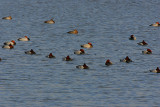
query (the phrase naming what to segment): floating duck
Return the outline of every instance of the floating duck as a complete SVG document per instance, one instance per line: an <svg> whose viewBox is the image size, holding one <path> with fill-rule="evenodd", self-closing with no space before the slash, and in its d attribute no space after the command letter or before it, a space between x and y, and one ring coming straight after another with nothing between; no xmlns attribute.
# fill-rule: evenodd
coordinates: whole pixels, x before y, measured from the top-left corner
<svg viewBox="0 0 160 107"><path fill-rule="evenodd" d="M67 33L72 34L78 34L78 30L76 29L75 29L72 31L67 32Z"/></svg>
<svg viewBox="0 0 160 107"><path fill-rule="evenodd" d="M5 42L4 45L11 45L9 44L13 45L16 45L16 42L13 40L10 41L12 42Z"/></svg>
<svg viewBox="0 0 160 107"><path fill-rule="evenodd" d="M10 20L13 18L10 16L6 17L4 17L1 19Z"/></svg>
<svg viewBox="0 0 160 107"><path fill-rule="evenodd" d="M78 50L73 53L79 55L81 54L85 54L85 51L82 49Z"/></svg>
<svg viewBox="0 0 160 107"><path fill-rule="evenodd" d="M131 35L129 39L130 40L136 40L136 37L133 35Z"/></svg>
<svg viewBox="0 0 160 107"><path fill-rule="evenodd" d="M143 39L143 41L136 44L141 45L143 46L148 45Z"/></svg>
<svg viewBox="0 0 160 107"><path fill-rule="evenodd" d="M122 62L126 62L127 63L132 62L132 61L127 55L126 58L119 60Z"/></svg>
<svg viewBox="0 0 160 107"><path fill-rule="evenodd" d="M150 49L145 50L147 51L142 51L143 54L152 54L152 50Z"/></svg>
<svg viewBox="0 0 160 107"><path fill-rule="evenodd" d="M30 54L31 55L36 54L33 50L32 48L30 51L26 51L25 54Z"/></svg>
<svg viewBox="0 0 160 107"><path fill-rule="evenodd" d="M86 48L92 48L94 46L90 43L82 45L81 46L81 47Z"/></svg>
<svg viewBox="0 0 160 107"><path fill-rule="evenodd" d="M54 57L52 53L51 53L46 57L51 58L55 58L55 55Z"/></svg>
<svg viewBox="0 0 160 107"><path fill-rule="evenodd" d="M22 37L24 38L18 38L18 41L31 41L29 40L31 39L26 36Z"/></svg>
<svg viewBox="0 0 160 107"><path fill-rule="evenodd" d="M10 44L8 45L3 45L2 48L11 49L15 48L14 47L14 46Z"/></svg>
<svg viewBox="0 0 160 107"><path fill-rule="evenodd" d="M160 23L158 22L155 23L150 25L151 26L155 26L156 27L160 26Z"/></svg>
<svg viewBox="0 0 160 107"><path fill-rule="evenodd" d="M76 66L76 68L81 69L89 69L89 67L84 63L85 64Z"/></svg>
<svg viewBox="0 0 160 107"><path fill-rule="evenodd" d="M62 59L65 61L72 61L74 59L71 59L69 55L66 57Z"/></svg>
<svg viewBox="0 0 160 107"><path fill-rule="evenodd" d="M44 21L44 23L53 24L56 22L52 19L51 19L47 21Z"/></svg>
<svg viewBox="0 0 160 107"><path fill-rule="evenodd" d="M155 70L150 70L150 72L159 73L160 73L160 70L158 66Z"/></svg>
<svg viewBox="0 0 160 107"><path fill-rule="evenodd" d="M108 65L112 65L112 62L108 59L105 64L105 65L110 66Z"/></svg>

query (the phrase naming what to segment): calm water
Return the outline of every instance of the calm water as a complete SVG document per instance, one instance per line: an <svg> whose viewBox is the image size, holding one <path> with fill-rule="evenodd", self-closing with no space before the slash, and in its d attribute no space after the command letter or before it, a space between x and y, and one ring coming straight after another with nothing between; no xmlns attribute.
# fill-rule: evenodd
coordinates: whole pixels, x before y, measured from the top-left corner
<svg viewBox="0 0 160 107"><path fill-rule="evenodd" d="M75 107L79 106L90 107L110 107L112 106L125 107L160 106L160 74L150 73L149 70L160 66L160 27L152 27L148 25L160 20L160 0L56 0L0 0L0 42L2 46L5 41L16 40L17 44L13 50L4 49L0 48L0 57L3 59L0 63L0 107L65 107ZM74 50L79 50L81 45L90 42L95 46L91 49L85 49L87 54L83 55L74 55ZM128 55L134 62L128 64L118 61L121 59ZM89 70L80 70L75 67L85 62L90 68ZM26 34L32 40L28 42L17 41L17 38L25 36ZM152 49L153 53L152 55L144 55L140 52L148 48ZM62 61L62 58L68 55L75 59L71 62ZM27 55L23 52L32 49L36 51L37 55ZM78 29L79 33L78 35L67 34L66 32L74 29ZM106 68L104 64L107 59L109 59L115 64ZM147 41L149 46L138 46L137 43L143 40ZM51 19L54 18L56 24L45 24L44 21ZM45 57L51 52L57 57L54 59L49 59ZM127 40L132 33L137 37L136 41ZM2 20L1 18L9 15L13 16L13 20Z"/></svg>

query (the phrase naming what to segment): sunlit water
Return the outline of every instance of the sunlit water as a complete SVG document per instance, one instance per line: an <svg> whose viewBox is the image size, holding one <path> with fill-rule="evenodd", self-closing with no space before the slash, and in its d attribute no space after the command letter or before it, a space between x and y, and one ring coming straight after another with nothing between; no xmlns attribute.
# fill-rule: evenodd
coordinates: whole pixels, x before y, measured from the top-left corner
<svg viewBox="0 0 160 107"><path fill-rule="evenodd" d="M17 44L13 50L0 48L0 56L2 60L0 63L0 107L49 107L58 106L65 107L88 106L93 107L116 106L122 107L135 106L150 106L159 106L160 92L160 74L150 73L149 70L160 66L160 28L149 26L151 24L160 20L160 0L60 0L56 1L52 0L0 0L0 18L11 15L14 19L10 20L4 20L0 19L0 42L2 47L4 42L12 40L16 40ZM86 53L85 55L74 55L74 51L81 49L80 45L84 44L90 42L94 45L92 49L85 49ZM77 65L83 64L84 62L91 68L88 70L81 70L76 68ZM127 64L119 61L128 55L134 62ZM18 38L24 36L26 35L32 40L28 42L17 41ZM147 49L148 47L153 51L153 55L143 55L142 51ZM24 52L29 50L34 49L38 55L26 55ZM67 34L66 32L74 29L78 29L79 33L78 35ZM68 62L61 60L65 57L69 54L74 61ZM144 40L150 45L146 46L138 46L137 43L143 40ZM52 19L50 18L54 18L56 24L45 24L44 21ZM103 64L109 58L114 64L108 67ZM51 52L57 57L54 59L49 59L45 57ZM137 37L137 41L131 41L128 39L131 34L133 34Z"/></svg>

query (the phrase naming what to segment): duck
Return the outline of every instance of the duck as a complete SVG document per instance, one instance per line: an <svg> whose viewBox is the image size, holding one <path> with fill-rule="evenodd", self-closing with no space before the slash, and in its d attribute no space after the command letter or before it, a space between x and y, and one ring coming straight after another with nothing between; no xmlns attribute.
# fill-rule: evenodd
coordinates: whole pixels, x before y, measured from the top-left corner
<svg viewBox="0 0 160 107"><path fill-rule="evenodd" d="M150 25L151 26L155 26L156 27L160 26L160 23L158 22L155 23Z"/></svg>
<svg viewBox="0 0 160 107"><path fill-rule="evenodd" d="M78 50L73 53L79 55L81 54L85 54L85 51L82 49Z"/></svg>
<svg viewBox="0 0 160 107"><path fill-rule="evenodd" d="M15 48L14 47L14 46L10 44L8 45L3 45L2 48L11 49Z"/></svg>
<svg viewBox="0 0 160 107"><path fill-rule="evenodd" d="M13 40L9 41L11 42L5 42L4 45L11 45L9 44L13 45L16 45L16 42Z"/></svg>
<svg viewBox="0 0 160 107"><path fill-rule="evenodd" d="M85 44L81 45L81 47L86 48L92 48L93 47L92 43L87 43L89 44Z"/></svg>
<svg viewBox="0 0 160 107"><path fill-rule="evenodd" d="M51 58L55 58L55 56L51 53L46 57Z"/></svg>
<svg viewBox="0 0 160 107"><path fill-rule="evenodd" d="M110 66L108 65L112 65L112 63L109 59L107 60L106 61L105 65Z"/></svg>
<svg viewBox="0 0 160 107"><path fill-rule="evenodd" d="M18 41L31 41L29 40L31 39L26 36L22 37L24 38L18 38Z"/></svg>
<svg viewBox="0 0 160 107"><path fill-rule="evenodd" d="M3 17L2 19L8 20L12 20L12 17L10 16L6 16L8 17Z"/></svg>
<svg viewBox="0 0 160 107"><path fill-rule="evenodd" d="M146 43L143 39L143 41L136 44L140 45L144 46L149 44L147 43Z"/></svg>
<svg viewBox="0 0 160 107"><path fill-rule="evenodd" d="M74 59L70 58L69 54L68 56L62 59L65 61L72 61Z"/></svg>
<svg viewBox="0 0 160 107"><path fill-rule="evenodd" d="M44 23L53 24L56 22L52 19L51 19L47 21L44 21Z"/></svg>
<svg viewBox="0 0 160 107"><path fill-rule="evenodd" d="M72 31L67 32L67 33L72 34L78 34L78 30L76 29L75 29Z"/></svg>
<svg viewBox="0 0 160 107"><path fill-rule="evenodd" d="M25 51L25 54L30 54L31 55L36 54L35 51L34 52L32 48L30 51Z"/></svg>
<svg viewBox="0 0 160 107"><path fill-rule="evenodd" d="M152 54L152 50L150 49L145 50L147 51L142 51L143 54Z"/></svg>
<svg viewBox="0 0 160 107"><path fill-rule="evenodd" d="M85 64L76 66L76 68L81 69L89 69L89 67L84 63Z"/></svg>
<svg viewBox="0 0 160 107"><path fill-rule="evenodd" d="M136 40L136 37L133 35L131 35L129 39L130 40Z"/></svg>
<svg viewBox="0 0 160 107"><path fill-rule="evenodd" d="M127 55L126 58L122 59L119 60L122 62L126 62L127 63L132 62L132 61Z"/></svg>
<svg viewBox="0 0 160 107"><path fill-rule="evenodd" d="M160 70L158 66L156 69L152 70L150 70L150 72L159 73L160 73Z"/></svg>

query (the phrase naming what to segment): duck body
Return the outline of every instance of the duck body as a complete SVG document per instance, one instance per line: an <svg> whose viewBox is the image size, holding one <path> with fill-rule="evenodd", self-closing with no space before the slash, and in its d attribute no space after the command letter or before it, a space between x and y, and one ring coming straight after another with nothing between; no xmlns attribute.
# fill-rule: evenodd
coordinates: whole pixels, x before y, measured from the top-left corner
<svg viewBox="0 0 160 107"><path fill-rule="evenodd" d="M147 43L143 40L143 41L136 44L140 45L145 46L149 44Z"/></svg>
<svg viewBox="0 0 160 107"><path fill-rule="evenodd" d="M44 23L53 24L56 22L52 19L51 20L45 21L44 22Z"/></svg>
<svg viewBox="0 0 160 107"><path fill-rule="evenodd" d="M72 61L74 59L70 58L69 54L68 56L62 59L65 61Z"/></svg>
<svg viewBox="0 0 160 107"><path fill-rule="evenodd" d="M13 40L9 42L5 42L4 45L11 45L9 44L13 45L16 45L16 42Z"/></svg>
<svg viewBox="0 0 160 107"><path fill-rule="evenodd" d="M72 34L78 34L78 30L76 29L75 29L72 31L67 32L67 33Z"/></svg>
<svg viewBox="0 0 160 107"><path fill-rule="evenodd" d="M55 58L55 56L51 53L47 56L45 57L51 58Z"/></svg>
<svg viewBox="0 0 160 107"><path fill-rule="evenodd" d="M122 59L120 59L120 62L126 62L127 63L132 62L132 61L127 55L126 58Z"/></svg>
<svg viewBox="0 0 160 107"><path fill-rule="evenodd" d="M31 55L36 54L35 50L34 52L33 49L29 50L31 51L25 51L25 54L30 54Z"/></svg>
<svg viewBox="0 0 160 107"><path fill-rule="evenodd" d="M73 53L79 55L81 54L85 54L85 51L82 49L78 50Z"/></svg>
<svg viewBox="0 0 160 107"><path fill-rule="evenodd" d="M150 49L145 50L147 51L142 51L143 54L152 54L152 50Z"/></svg>
<svg viewBox="0 0 160 107"><path fill-rule="evenodd" d="M6 17L1 18L7 20L12 20L12 17L10 16Z"/></svg>
<svg viewBox="0 0 160 107"><path fill-rule="evenodd" d="M129 39L130 40L136 40L136 37L133 35L131 35Z"/></svg>
<svg viewBox="0 0 160 107"><path fill-rule="evenodd" d="M160 26L160 23L158 22L155 23L150 25L151 26L157 27Z"/></svg>
<svg viewBox="0 0 160 107"><path fill-rule="evenodd" d="M108 59L105 64L106 65L108 66L114 64Z"/></svg>
<svg viewBox="0 0 160 107"><path fill-rule="evenodd" d="M150 72L159 73L160 73L160 70L158 66L156 69L152 70L150 70Z"/></svg>
<svg viewBox="0 0 160 107"><path fill-rule="evenodd" d="M76 68L81 69L89 69L89 67L84 63L85 64L76 66Z"/></svg>
<svg viewBox="0 0 160 107"><path fill-rule="evenodd" d="M30 38L29 38L26 36L22 38L18 38L18 41L30 41Z"/></svg>
<svg viewBox="0 0 160 107"><path fill-rule="evenodd" d="M14 47L14 46L10 44L11 45L3 45L2 48L9 49L13 49Z"/></svg>
<svg viewBox="0 0 160 107"><path fill-rule="evenodd" d="M81 47L86 48L92 48L94 46L90 43L82 45L81 46Z"/></svg>

